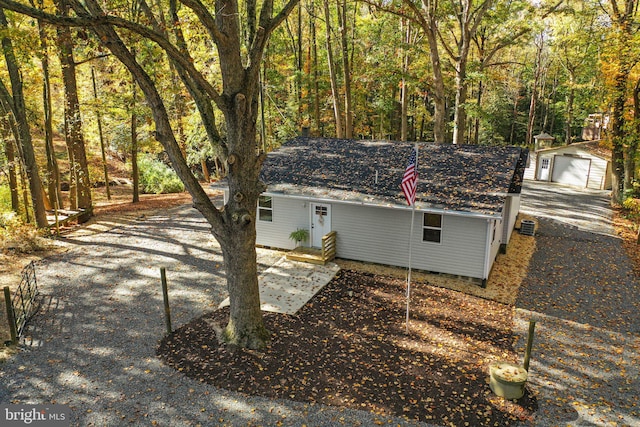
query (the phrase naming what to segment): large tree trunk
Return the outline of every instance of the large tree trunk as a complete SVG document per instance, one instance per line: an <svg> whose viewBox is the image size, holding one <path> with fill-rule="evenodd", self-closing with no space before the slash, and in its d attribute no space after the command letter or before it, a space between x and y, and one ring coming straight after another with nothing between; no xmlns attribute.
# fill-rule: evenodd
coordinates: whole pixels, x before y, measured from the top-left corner
<svg viewBox="0 0 640 427"><path fill-rule="evenodd" d="M466 52L460 54L460 58L457 64L456 79L456 92L454 117L453 140L453 144L464 144L467 119L466 106L468 88L466 72L468 52L468 47L462 49Z"/></svg>
<svg viewBox="0 0 640 427"><path fill-rule="evenodd" d="M31 135L26 114L26 109L20 73L15 56L11 40L7 37L2 37L2 44L6 65L8 70L11 83L11 95L10 99L5 99L10 95L7 93L3 93L3 97L11 109L16 122L18 135L17 136L21 150L21 155L25 168L30 190L33 209L37 227L42 228L48 225L44 203L42 183L38 171L35 154L32 143ZM0 28L4 29L8 29L8 23L4 11L4 9L0 8ZM2 92L7 92L5 87Z"/></svg>
<svg viewBox="0 0 640 427"><path fill-rule="evenodd" d="M625 166L625 183L629 189L633 188L633 183L636 178L636 170L638 165L637 158L638 146L640 142L640 79L637 79L633 92L633 106L635 129L635 137L630 140L627 159L629 164ZM629 183L626 183L628 179Z"/></svg>
<svg viewBox="0 0 640 427"><path fill-rule="evenodd" d="M447 142L446 131L446 93L444 83L444 79L438 45L437 36L437 21L434 16L430 16L427 27L423 26L428 41L433 75L433 92L432 97L434 101L434 115L433 119L434 133L433 137L436 143L443 143Z"/></svg>
<svg viewBox="0 0 640 427"><path fill-rule="evenodd" d="M217 47L223 92L218 91L193 65L188 56L173 46L156 31L152 34L133 23L120 20L117 23L156 41L170 57L181 65L188 75L187 87L191 83L223 112L226 124L229 172L228 179L230 197L224 209L217 209L187 165L174 134L166 107L152 79L135 59L109 21L97 0L87 0L83 2L72 2L75 12L86 20L88 26L102 43L116 56L135 78L152 113L156 127L155 136L165 149L174 169L192 196L194 207L200 211L210 225L213 235L220 243L224 254L231 308L230 320L222 336L228 343L250 348L263 348L269 340L269 334L264 325L260 309L255 246L255 220L258 197L266 189L259 179L259 171L266 155L258 150L256 139L260 66L266 45L272 32L287 16L297 4L297 0L289 0L279 12L274 14L272 1L264 1L259 9L259 21L255 27L250 25L247 49L243 49L238 17L241 15L236 0L216 0L214 12L210 12L201 2L187 0L182 2L193 10ZM257 9L254 2L247 2L248 21L256 23L255 16ZM15 6L20 12L41 17L38 11L23 6ZM60 19L46 17L54 23L69 23Z"/></svg>
<svg viewBox="0 0 640 427"><path fill-rule="evenodd" d="M526 144L530 147L533 143L534 130L536 107L537 107L538 87L542 70L542 54L544 42L541 38L539 45L537 46L534 76L534 80L532 84L528 119L526 139Z"/></svg>
<svg viewBox="0 0 640 427"><path fill-rule="evenodd" d="M407 81L406 77L409 70L409 54L403 50L402 59L402 73L403 73L401 85L401 124L400 141L407 141L408 125L408 108L407 85ZM411 40L411 28L408 21L404 19L401 19L401 32L404 45L408 46Z"/></svg>
<svg viewBox="0 0 640 427"><path fill-rule="evenodd" d="M467 124L467 118L466 105L468 89L467 76L467 67L472 33L470 21L471 17L470 4L469 0L463 2L462 14L459 18L460 36L456 61L456 93L454 113L453 144L464 144Z"/></svg>
<svg viewBox="0 0 640 427"><path fill-rule="evenodd" d="M625 171L624 158L624 108L627 97L627 91L626 91L629 72L627 68L623 66L618 70L615 80L615 97L613 102L611 135L612 143L612 201L621 203L624 192L624 183Z"/></svg>
<svg viewBox="0 0 640 427"><path fill-rule="evenodd" d="M138 157L137 123L136 100L136 85L135 80L132 83L132 95L131 118L130 130L131 136L131 154L132 176L132 181L133 185L132 192L132 203L139 203L139 188L140 182L139 178ZM180 145L181 150L182 152L182 145Z"/></svg>
<svg viewBox="0 0 640 427"><path fill-rule="evenodd" d="M75 191L77 199L77 207L86 211L82 219L87 220L92 214L92 204L91 187L84 140L82 129L82 121L77 86L75 64L73 52L73 42L71 32L68 27L59 27L57 42L59 51L65 95L65 103L64 107L66 138L68 149L73 158L71 174L75 181ZM57 3L60 14L67 15L67 7Z"/></svg>
<svg viewBox="0 0 640 427"><path fill-rule="evenodd" d="M572 141L572 132L573 112L575 96L575 72L573 69L569 69L569 81L568 83L569 89L566 99L567 106L566 104L565 127L565 144L570 144Z"/></svg>

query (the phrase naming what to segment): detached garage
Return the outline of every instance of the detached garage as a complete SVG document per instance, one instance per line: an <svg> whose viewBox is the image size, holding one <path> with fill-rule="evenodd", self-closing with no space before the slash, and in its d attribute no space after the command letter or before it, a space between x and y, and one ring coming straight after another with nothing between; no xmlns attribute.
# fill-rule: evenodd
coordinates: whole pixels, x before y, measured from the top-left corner
<svg viewBox="0 0 640 427"><path fill-rule="evenodd" d="M611 155L609 150L599 147L598 141L592 141L572 144L565 146L542 149L535 152L531 157L531 162L525 174L525 178L557 183L596 190L605 190L611 188Z"/></svg>

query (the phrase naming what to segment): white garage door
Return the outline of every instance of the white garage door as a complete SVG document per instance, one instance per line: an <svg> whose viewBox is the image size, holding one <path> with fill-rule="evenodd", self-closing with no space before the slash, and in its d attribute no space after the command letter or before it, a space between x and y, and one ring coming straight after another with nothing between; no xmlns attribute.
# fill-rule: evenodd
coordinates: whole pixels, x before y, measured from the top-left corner
<svg viewBox="0 0 640 427"><path fill-rule="evenodd" d="M552 176L552 181L555 182L569 185L578 186L583 188L587 187L587 182L589 174L591 160L589 159L566 156L555 156L554 160Z"/></svg>

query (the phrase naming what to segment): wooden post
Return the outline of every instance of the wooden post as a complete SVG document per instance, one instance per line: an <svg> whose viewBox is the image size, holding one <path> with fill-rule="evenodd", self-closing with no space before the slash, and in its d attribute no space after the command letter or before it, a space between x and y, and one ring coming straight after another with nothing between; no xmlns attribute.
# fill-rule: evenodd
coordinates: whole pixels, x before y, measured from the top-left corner
<svg viewBox="0 0 640 427"><path fill-rule="evenodd" d="M530 320L529 324L529 328L526 348L523 366L526 371L529 371L529 366L530 358L532 347L534 335L536 321Z"/></svg>
<svg viewBox="0 0 640 427"><path fill-rule="evenodd" d="M7 318L8 320L12 344L17 344L18 341L17 336L17 329L15 315L13 310L11 294L9 287L5 285L4 290L4 296L6 308Z"/></svg>
<svg viewBox="0 0 640 427"><path fill-rule="evenodd" d="M172 330L170 309L168 295L168 290L166 276L166 270L163 266L160 270L161 272L161 278L163 294L164 302L165 319L167 331L167 334L171 334Z"/></svg>

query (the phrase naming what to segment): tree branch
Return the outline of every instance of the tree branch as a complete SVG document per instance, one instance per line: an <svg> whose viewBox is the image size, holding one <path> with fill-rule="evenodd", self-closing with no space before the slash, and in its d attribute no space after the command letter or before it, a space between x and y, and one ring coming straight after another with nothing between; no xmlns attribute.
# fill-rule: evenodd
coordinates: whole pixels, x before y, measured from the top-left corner
<svg viewBox="0 0 640 427"><path fill-rule="evenodd" d="M181 3L193 11L196 15L204 27L206 28L215 44L225 43L228 41L228 37L221 32L216 22L214 17L200 0L180 0Z"/></svg>
<svg viewBox="0 0 640 427"><path fill-rule="evenodd" d="M221 102L220 95L217 90L213 87L193 65L190 60L181 53L163 34L139 24L114 16L105 14L101 11L89 12L78 1L71 1L78 16L74 17L65 17L51 14L22 4L12 0L0 0L0 7L38 19L51 24L61 26L91 28L102 26L108 26L126 29L154 42L166 52L168 56L181 65L187 72L193 80L197 82L216 103Z"/></svg>

